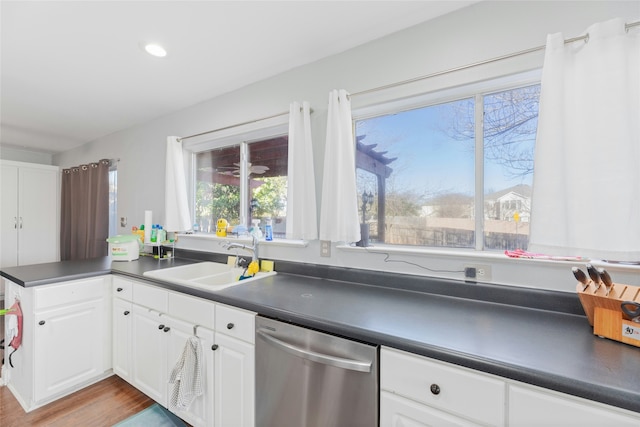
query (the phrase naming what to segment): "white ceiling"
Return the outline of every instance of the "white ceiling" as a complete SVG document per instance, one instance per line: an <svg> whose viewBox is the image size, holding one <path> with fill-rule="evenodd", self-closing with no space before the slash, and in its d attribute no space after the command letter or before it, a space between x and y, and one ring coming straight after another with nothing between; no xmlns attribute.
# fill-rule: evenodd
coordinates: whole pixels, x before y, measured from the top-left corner
<svg viewBox="0 0 640 427"><path fill-rule="evenodd" d="M1 24L0 91L0 145L48 153L62 152L109 134L184 108L299 66L304 65L469 5L475 1L27 1L2 1L0 5ZM148 56L139 45L145 42L156 42L165 46L169 54L163 59Z"/></svg>

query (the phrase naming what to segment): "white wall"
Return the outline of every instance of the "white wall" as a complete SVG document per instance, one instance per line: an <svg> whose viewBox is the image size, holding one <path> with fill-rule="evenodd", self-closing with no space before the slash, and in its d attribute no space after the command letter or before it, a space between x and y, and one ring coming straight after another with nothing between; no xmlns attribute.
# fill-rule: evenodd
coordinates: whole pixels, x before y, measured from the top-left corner
<svg viewBox="0 0 640 427"><path fill-rule="evenodd" d="M41 164L49 165L53 165L53 155L48 153L39 152L19 149L17 148L3 146L0 149L0 159L7 160Z"/></svg>
<svg viewBox="0 0 640 427"><path fill-rule="evenodd" d="M144 210L154 210L154 222L162 222L164 206L163 183L166 135L184 136L231 125L287 111L290 101L308 100L314 109L312 124L318 197L320 203L328 93L331 89L343 88L353 93L519 51L544 44L548 33L562 32L566 38L577 36L591 24L619 16L630 22L640 20L640 1L503 2L486 1L329 58L290 71L153 121L110 135L54 157L54 164L64 167L104 158L118 158L118 216L128 216L129 224L125 232L133 225L143 223ZM397 253L391 259L404 260L434 269L461 270L468 263L491 264L494 283L574 291L575 284L570 272L571 264L512 260L500 255L481 254L479 260L468 254L440 252ZM310 242L306 248L264 244L261 250L263 257L351 267L460 278L462 273L437 273L402 263L382 263L383 255L370 253L364 249L342 249L334 247L330 258L319 257L319 242ZM452 85L541 67L543 55L538 53L432 79L393 90L353 97L352 105L355 110L387 99L420 93ZM610 267L617 282L640 284L640 274ZM195 241L187 244L194 248L218 248L218 244Z"/></svg>

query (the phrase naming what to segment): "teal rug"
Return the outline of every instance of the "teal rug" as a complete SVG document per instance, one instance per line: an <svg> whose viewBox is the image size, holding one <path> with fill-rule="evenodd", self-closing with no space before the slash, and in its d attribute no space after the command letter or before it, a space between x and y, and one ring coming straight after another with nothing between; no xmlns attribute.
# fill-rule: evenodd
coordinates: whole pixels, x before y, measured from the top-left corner
<svg viewBox="0 0 640 427"><path fill-rule="evenodd" d="M178 417L156 403L119 423L116 424L112 427L185 427L184 422Z"/></svg>

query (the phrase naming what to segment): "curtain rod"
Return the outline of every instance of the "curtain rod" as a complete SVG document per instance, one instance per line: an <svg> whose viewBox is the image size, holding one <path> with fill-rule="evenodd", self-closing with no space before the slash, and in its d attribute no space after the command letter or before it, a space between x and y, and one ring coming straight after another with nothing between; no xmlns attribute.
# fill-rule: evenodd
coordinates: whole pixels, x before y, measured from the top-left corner
<svg viewBox="0 0 640 427"><path fill-rule="evenodd" d="M351 97L370 93L388 89L443 75L492 63L540 51L545 49L547 45L543 45L524 50L485 60L437 72L427 75L417 77L410 79L373 88L350 94ZM564 40L564 44L569 44L574 42L583 40L588 41L589 37L588 32L587 34ZM633 27L640 26L640 21L625 24L625 31L627 31Z"/></svg>
<svg viewBox="0 0 640 427"><path fill-rule="evenodd" d="M196 134L178 138L178 142L179 141L204 135L225 130L234 128L253 123L278 117L289 114L289 111L280 113L260 118L251 120L245 122L239 123L224 127L211 130ZM310 113L313 113L313 109L310 109ZM303 111L302 106L299 111Z"/></svg>
<svg viewBox="0 0 640 427"><path fill-rule="evenodd" d="M208 134L225 130L245 125L250 124L261 121L289 114L289 111L269 116L240 123L235 124L228 126L212 130L207 131L200 133L178 138L178 141L183 141L183 140L192 138Z"/></svg>

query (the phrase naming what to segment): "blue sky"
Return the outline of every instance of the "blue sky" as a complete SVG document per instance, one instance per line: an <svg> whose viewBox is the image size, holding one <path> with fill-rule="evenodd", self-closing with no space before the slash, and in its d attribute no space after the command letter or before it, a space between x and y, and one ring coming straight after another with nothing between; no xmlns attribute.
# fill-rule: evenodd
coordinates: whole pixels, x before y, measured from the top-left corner
<svg viewBox="0 0 640 427"><path fill-rule="evenodd" d="M412 189L416 194L454 192L474 195L474 139L453 139L451 114L454 110L473 115L472 100L463 100L457 102L413 110L393 115L382 116L358 122L357 135L365 134L366 138L362 142L367 145L377 143L376 151L388 151L387 157L399 159L389 165L394 171L391 184L402 189ZM531 175L524 179L506 177L502 166L485 161L485 188L495 191L523 183L531 184Z"/></svg>

